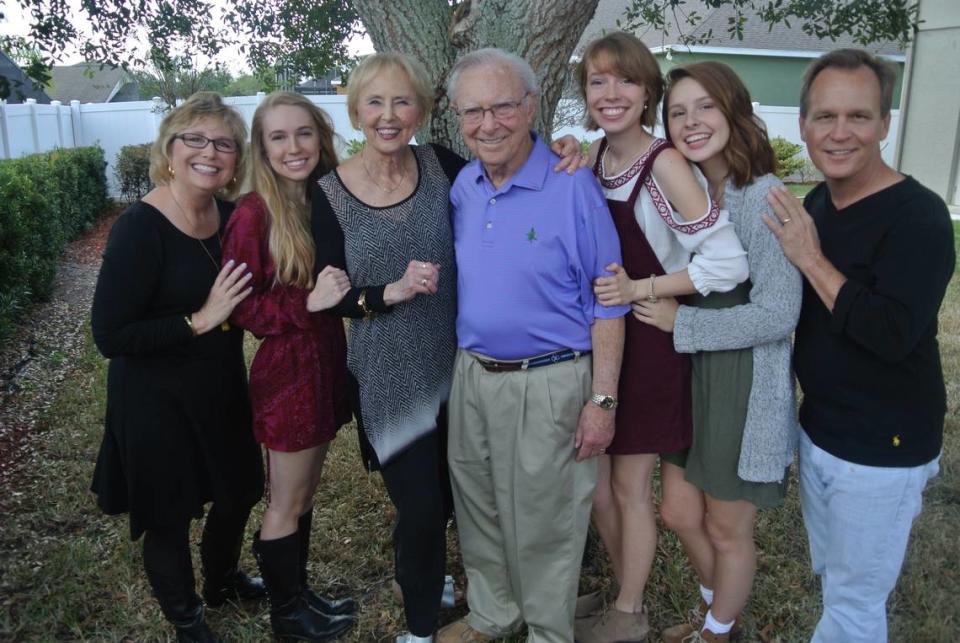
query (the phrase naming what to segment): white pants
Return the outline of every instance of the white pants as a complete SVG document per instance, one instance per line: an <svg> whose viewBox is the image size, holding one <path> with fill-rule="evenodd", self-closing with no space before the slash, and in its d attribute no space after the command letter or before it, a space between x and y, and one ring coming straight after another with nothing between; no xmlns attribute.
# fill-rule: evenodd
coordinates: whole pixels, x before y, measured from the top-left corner
<svg viewBox="0 0 960 643"><path fill-rule="evenodd" d="M928 481L939 472L939 456L926 464L913 467L880 467L860 465L840 459L819 448L801 430L799 464L801 506L809 540L813 571L822 578L823 614L812 636L812 643L881 643L887 641L886 600L896 583L903 562L912 524L922 508L922 493Z"/></svg>

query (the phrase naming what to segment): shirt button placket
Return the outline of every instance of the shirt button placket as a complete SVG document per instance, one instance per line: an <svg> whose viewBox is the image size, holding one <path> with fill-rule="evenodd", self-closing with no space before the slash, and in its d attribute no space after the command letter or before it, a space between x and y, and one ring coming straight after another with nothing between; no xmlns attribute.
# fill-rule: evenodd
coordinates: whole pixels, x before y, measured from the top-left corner
<svg viewBox="0 0 960 643"><path fill-rule="evenodd" d="M493 209L497 202L496 197L491 197L488 201L488 205L485 214L485 220L483 234L483 240L485 244L492 244L494 240L494 214Z"/></svg>

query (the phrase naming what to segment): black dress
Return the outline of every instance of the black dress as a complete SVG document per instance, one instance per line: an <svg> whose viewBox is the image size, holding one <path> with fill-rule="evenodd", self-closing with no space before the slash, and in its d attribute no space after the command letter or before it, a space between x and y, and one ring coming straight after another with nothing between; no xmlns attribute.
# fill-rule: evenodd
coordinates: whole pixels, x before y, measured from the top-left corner
<svg viewBox="0 0 960 643"><path fill-rule="evenodd" d="M255 505L263 493L263 468L260 450L253 437L240 328L215 329L195 338L183 317L202 308L219 270L220 246L217 236L201 241L183 234L155 208L140 201L127 208L111 230L95 292L92 313L93 338L102 354L111 359L108 374L105 431L91 485L101 508L108 514L130 513L131 539L137 539L147 529L178 524L203 515L203 504L211 500L226 508ZM233 204L219 203L222 232Z"/></svg>

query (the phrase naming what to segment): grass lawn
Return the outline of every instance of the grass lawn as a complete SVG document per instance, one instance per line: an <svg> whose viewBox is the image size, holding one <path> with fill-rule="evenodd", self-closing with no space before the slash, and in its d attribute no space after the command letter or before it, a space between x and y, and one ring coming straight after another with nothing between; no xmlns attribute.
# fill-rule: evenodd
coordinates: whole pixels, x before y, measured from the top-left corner
<svg viewBox="0 0 960 643"><path fill-rule="evenodd" d="M32 451L31 476L23 488L4 491L9 509L0 536L0 641L142 641L169 640L170 632L149 592L141 565L140 543L129 542L126 517L107 518L98 511L88 489L102 429L106 368L89 340L73 380L61 387L47 414ZM362 601L359 623L345 641L389 641L401 629L402 611L389 593L392 565L390 538L392 511L378 476L366 476L359 463L353 427L345 427L331 450L323 484L318 495L310 574L316 588L337 595L351 594ZM956 546L960 520L960 281L953 279L940 318L940 337L949 398L941 472L926 491L924 512L916 523L904 572L890 602L891 641L953 641L960 626L960 549ZM807 641L819 614L819 585L809 568L806 539L800 515L794 477L785 507L761 513L757 524L758 570L754 591L745 613L746 641ZM696 584L675 537L662 533L647 596L654 641L660 628L678 621L697 600ZM208 611L211 624L228 642L269 640L269 619L264 605L243 605ZM587 552L582 583L586 590L610 584L604 556L593 542ZM463 583L454 534L450 532L451 569ZM463 607L442 614L444 623L462 614ZM251 571L255 565L246 547L242 564ZM259 513L250 520L250 532L259 521Z"/></svg>
<svg viewBox="0 0 960 643"><path fill-rule="evenodd" d="M793 194L798 197L803 197L818 184L816 183L789 183L785 185L790 191Z"/></svg>

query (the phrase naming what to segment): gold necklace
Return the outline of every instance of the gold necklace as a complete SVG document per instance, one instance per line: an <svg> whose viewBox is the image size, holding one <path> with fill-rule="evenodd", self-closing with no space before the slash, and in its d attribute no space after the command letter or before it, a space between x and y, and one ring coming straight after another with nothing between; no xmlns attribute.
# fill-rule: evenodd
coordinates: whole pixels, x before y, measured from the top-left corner
<svg viewBox="0 0 960 643"><path fill-rule="evenodd" d="M220 266L204 243L202 239L194 237L213 265L217 276L221 270ZM189 223L189 219L184 209L179 202L172 189L168 186L169 191L174 202L183 217L185 221ZM222 241L220 236L219 221L218 220L218 227L215 235L219 249L222 255ZM221 330L225 332L230 330L229 322L225 321L220 324ZM216 210L216 201L211 197L213 206Z"/></svg>
<svg viewBox="0 0 960 643"><path fill-rule="evenodd" d="M407 166L406 162L402 162L402 171L401 176L397 184L393 187L388 189L382 186L373 176L369 170L365 161L364 149L360 151L361 163L368 178L380 189L387 194L391 194L400 188L405 181L407 173Z"/></svg>
<svg viewBox="0 0 960 643"><path fill-rule="evenodd" d="M711 188L708 181L708 194L713 202L718 208L722 208L724 199L726 179L723 179L715 188Z"/></svg>

